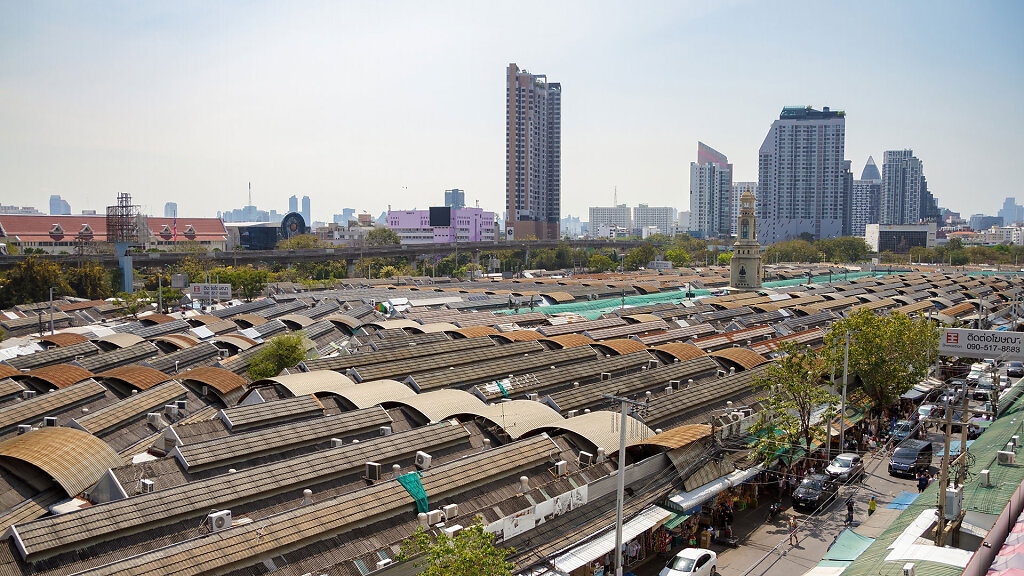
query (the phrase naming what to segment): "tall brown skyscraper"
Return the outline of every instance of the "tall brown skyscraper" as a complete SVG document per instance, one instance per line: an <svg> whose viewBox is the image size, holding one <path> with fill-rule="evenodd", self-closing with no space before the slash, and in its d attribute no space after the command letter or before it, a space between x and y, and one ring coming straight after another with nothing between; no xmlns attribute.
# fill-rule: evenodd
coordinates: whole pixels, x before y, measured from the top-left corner
<svg viewBox="0 0 1024 576"><path fill-rule="evenodd" d="M557 83L548 83L545 75L531 74L510 63L507 72L507 105L506 194L507 200L506 227L514 230L506 236L516 238L557 239L559 235L560 211L560 180L561 86Z"/></svg>

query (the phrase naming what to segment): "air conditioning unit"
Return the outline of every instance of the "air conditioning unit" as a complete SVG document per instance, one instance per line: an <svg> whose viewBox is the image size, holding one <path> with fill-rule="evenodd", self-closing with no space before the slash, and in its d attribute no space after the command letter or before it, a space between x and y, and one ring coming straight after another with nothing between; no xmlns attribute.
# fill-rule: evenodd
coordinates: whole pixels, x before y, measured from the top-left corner
<svg viewBox="0 0 1024 576"><path fill-rule="evenodd" d="M330 443L331 441L331 448L338 448L342 446L343 446L343 440L338 438L331 438Z"/></svg>
<svg viewBox="0 0 1024 576"><path fill-rule="evenodd" d="M155 488L155 482L150 479L141 479L140 482L140 493L152 493Z"/></svg>
<svg viewBox="0 0 1024 576"><path fill-rule="evenodd" d="M990 469L985 469L980 471L980 485L984 487L990 487Z"/></svg>
<svg viewBox="0 0 1024 576"><path fill-rule="evenodd" d="M716 373L717 377L721 378L726 376L726 372L723 370L720 369L716 371Z"/></svg>
<svg viewBox="0 0 1024 576"><path fill-rule="evenodd" d="M1011 441L1013 444L1015 449L1019 447L1020 447L1020 436L1018 435L1014 435L1011 437Z"/></svg>
<svg viewBox="0 0 1024 576"><path fill-rule="evenodd" d="M43 427L57 427L58 425L56 417L43 417Z"/></svg>
<svg viewBox="0 0 1024 576"><path fill-rule="evenodd" d="M573 418L577 416L578 414L578 410L574 409L566 412L566 418Z"/></svg>
<svg viewBox="0 0 1024 576"><path fill-rule="evenodd" d="M580 466L590 466L593 462L593 454L585 451L580 451L578 457Z"/></svg>
<svg viewBox="0 0 1024 576"><path fill-rule="evenodd" d="M453 525L444 528L443 531L448 538L454 537L458 532L462 530L462 526L458 524Z"/></svg>
<svg viewBox="0 0 1024 576"><path fill-rule="evenodd" d="M739 411L735 411L730 413L729 417L733 422L737 422L743 419L744 417L744 413Z"/></svg>
<svg viewBox="0 0 1024 576"><path fill-rule="evenodd" d="M959 486L955 488L946 488L945 513L945 518L948 520L952 520L959 516L963 503L963 486Z"/></svg>
<svg viewBox="0 0 1024 576"><path fill-rule="evenodd" d="M179 412L183 413L187 411L187 400L179 400L175 402L175 405Z"/></svg>
<svg viewBox="0 0 1024 576"><path fill-rule="evenodd" d="M602 372L600 375L600 379L603 381L608 380L611 378L611 373L607 372Z"/></svg>
<svg viewBox="0 0 1024 576"><path fill-rule="evenodd" d="M383 426L379 428L379 435L382 436L390 436L392 433L392 428L389 426Z"/></svg>
<svg viewBox="0 0 1024 576"><path fill-rule="evenodd" d="M415 465L421 470L430 468L432 459L431 455L425 452L421 451L417 451L415 457Z"/></svg>
<svg viewBox="0 0 1024 576"><path fill-rule="evenodd" d="M365 479L372 481L378 481L381 479L382 471L382 464L370 461L366 462L365 469Z"/></svg>
<svg viewBox="0 0 1024 576"><path fill-rule="evenodd" d="M392 564L393 560L389 558L378 561L376 564L376 568L378 569L382 569Z"/></svg>
<svg viewBox="0 0 1024 576"><path fill-rule="evenodd" d="M998 463L1002 465L1010 465L1014 463L1014 459L1015 453L1011 451L999 451L997 455L998 459Z"/></svg>
<svg viewBox="0 0 1024 576"><path fill-rule="evenodd" d="M676 390L682 389L681 388L681 381L679 380L670 380L669 382L669 386Z"/></svg>
<svg viewBox="0 0 1024 576"><path fill-rule="evenodd" d="M151 412L146 414L146 418L147 424L155 427L159 427L161 423L161 416L159 413Z"/></svg>
<svg viewBox="0 0 1024 576"><path fill-rule="evenodd" d="M567 463L565 460L561 460L555 463L555 471L557 476L564 476L567 472Z"/></svg>
<svg viewBox="0 0 1024 576"><path fill-rule="evenodd" d="M37 393L36 391L32 390L24 390L22 394L23 399L31 399L35 397L36 397Z"/></svg>
<svg viewBox="0 0 1024 576"><path fill-rule="evenodd" d="M658 363L657 361L652 359L648 361L647 366L648 369L653 369L658 367Z"/></svg>
<svg viewBox="0 0 1024 576"><path fill-rule="evenodd" d="M458 504L451 504L442 507L442 511L445 521L448 522L452 519L458 515Z"/></svg>
<svg viewBox="0 0 1024 576"><path fill-rule="evenodd" d="M527 400L538 401L539 399L539 394L537 393L531 393L527 394Z"/></svg>
<svg viewBox="0 0 1024 576"><path fill-rule="evenodd" d="M173 418L176 418L178 415L178 407L174 404L168 404L164 406L164 413Z"/></svg>
<svg viewBox="0 0 1024 576"><path fill-rule="evenodd" d="M230 510L223 510L207 516L206 522L211 532L221 531L231 527L232 523L232 516Z"/></svg>
<svg viewBox="0 0 1024 576"><path fill-rule="evenodd" d="M915 567L915 563L906 563L903 567L903 576L916 576Z"/></svg>
<svg viewBox="0 0 1024 576"><path fill-rule="evenodd" d="M17 433L20 435L28 432L32 430L32 426L27 424L17 425Z"/></svg>
<svg viewBox="0 0 1024 576"><path fill-rule="evenodd" d="M443 514L441 510L431 510L427 512L428 522L429 525L433 525L437 524L441 522L443 518Z"/></svg>

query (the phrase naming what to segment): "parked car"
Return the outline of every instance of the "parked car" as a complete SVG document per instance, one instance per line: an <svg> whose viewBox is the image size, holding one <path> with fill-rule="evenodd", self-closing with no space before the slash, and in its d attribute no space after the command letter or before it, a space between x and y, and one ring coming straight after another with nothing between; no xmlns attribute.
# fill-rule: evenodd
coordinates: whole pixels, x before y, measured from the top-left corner
<svg viewBox="0 0 1024 576"><path fill-rule="evenodd" d="M972 391L972 399L980 401L986 401L991 398L991 394L994 389L994 386L991 380L987 378L979 381L978 383Z"/></svg>
<svg viewBox="0 0 1024 576"><path fill-rule="evenodd" d="M717 554L710 550L699 548L689 548L681 550L661 571L658 576L714 576L717 572Z"/></svg>
<svg viewBox="0 0 1024 576"><path fill-rule="evenodd" d="M844 482L855 479L862 476L864 470L861 456L854 453L840 453L828 466L825 471L831 478Z"/></svg>
<svg viewBox="0 0 1024 576"><path fill-rule="evenodd" d="M963 387L951 387L944 391L937 402L941 405L955 405L961 403L964 397L965 392Z"/></svg>
<svg viewBox="0 0 1024 576"><path fill-rule="evenodd" d="M792 498L793 507L813 510L823 506L835 498L838 493L838 484L828 476L823 474L806 475L794 492Z"/></svg>
<svg viewBox="0 0 1024 576"><path fill-rule="evenodd" d="M917 412L919 420L928 418L933 417L937 417L941 413L941 409L937 406L933 404L924 404L919 407Z"/></svg>
<svg viewBox="0 0 1024 576"><path fill-rule="evenodd" d="M896 441L901 441L911 437L915 431L913 423L907 420L898 420L894 426L892 436Z"/></svg>
<svg viewBox="0 0 1024 576"><path fill-rule="evenodd" d="M930 467L933 454L932 443L924 440L907 439L898 445L891 458L888 467L889 474L895 476L915 476L918 472L926 470Z"/></svg>
<svg viewBox="0 0 1024 576"><path fill-rule="evenodd" d="M1010 361L1006 363L1006 368L1005 372L1007 376L1012 377L1024 377L1024 362L1018 361Z"/></svg>

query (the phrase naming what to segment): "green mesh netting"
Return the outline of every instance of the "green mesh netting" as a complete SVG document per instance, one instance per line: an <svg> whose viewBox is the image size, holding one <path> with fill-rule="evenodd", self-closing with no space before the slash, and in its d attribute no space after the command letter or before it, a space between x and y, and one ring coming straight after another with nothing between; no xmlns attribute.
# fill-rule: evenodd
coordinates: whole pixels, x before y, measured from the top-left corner
<svg viewBox="0 0 1024 576"><path fill-rule="evenodd" d="M419 473L415 472L411 472L406 474L402 475L397 478L398 481L414 499L418 513L428 513L428 502L426 494L420 479Z"/></svg>

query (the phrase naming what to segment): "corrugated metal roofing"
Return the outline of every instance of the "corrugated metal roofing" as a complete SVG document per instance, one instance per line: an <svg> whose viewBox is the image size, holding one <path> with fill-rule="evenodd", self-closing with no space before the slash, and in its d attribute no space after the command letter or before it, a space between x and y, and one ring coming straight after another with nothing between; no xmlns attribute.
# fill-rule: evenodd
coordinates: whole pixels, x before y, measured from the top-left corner
<svg viewBox="0 0 1024 576"><path fill-rule="evenodd" d="M391 363L424 356L431 356L480 348L493 348L496 344L489 338L483 337L454 340L444 339L438 342L432 342L394 349L390 349L373 352L350 354L343 354L304 361L302 365L308 370L336 370L341 371L356 367L382 363Z"/></svg>
<svg viewBox="0 0 1024 576"><path fill-rule="evenodd" d="M606 455L610 456L617 453L620 439L620 413L601 410L537 427L533 430L523 430L523 436L539 429L548 429L552 428L572 433L582 438L592 444L598 449L603 449ZM654 432L641 422L631 417L627 417L626 440L627 444L633 444L644 440L654 435Z"/></svg>
<svg viewBox="0 0 1024 576"><path fill-rule="evenodd" d="M619 355L629 354L629 353L646 350L647 346L640 341L626 338L617 338L619 339L603 340L598 342L594 342L592 346L600 349L602 348L610 350Z"/></svg>
<svg viewBox="0 0 1024 576"><path fill-rule="evenodd" d="M519 342L510 344L447 353L358 367L351 371L356 381L364 381L403 377L439 369L448 370L453 367L477 364L487 360L543 351L545 347L537 342Z"/></svg>
<svg viewBox="0 0 1024 576"><path fill-rule="evenodd" d="M770 360L751 350L746 348L727 348L711 352L708 355L729 360L740 366L745 370L749 370L764 363L770 362Z"/></svg>
<svg viewBox="0 0 1024 576"><path fill-rule="evenodd" d="M276 426L257 431L235 434L223 438L176 447L172 454L190 471L251 459L257 456L322 442L332 438L368 430L391 423L392 419L382 408L376 407Z"/></svg>
<svg viewBox="0 0 1024 576"><path fill-rule="evenodd" d="M474 387L474 393L488 402L504 398L520 397L528 393L556 388L575 382L584 382L600 378L605 373L616 375L625 372L635 372L647 367L654 359L648 351L644 350L624 355L618 355L600 358L592 362L586 362L559 367L555 370L543 369L510 379L506 378L480 384Z"/></svg>
<svg viewBox="0 0 1024 576"><path fill-rule="evenodd" d="M597 359L597 352L589 347L575 348L517 355L481 360L466 364L457 369L444 369L431 372L415 373L406 380L415 388L421 391L450 386L465 387L516 374L523 374L539 369ZM530 342L504 345L496 349L501 350Z"/></svg>
<svg viewBox="0 0 1024 576"><path fill-rule="evenodd" d="M97 343L104 343L116 348L123 348L131 346L143 341L143 338L134 334L128 333L115 333L95 339Z"/></svg>
<svg viewBox="0 0 1024 576"><path fill-rule="evenodd" d="M176 400L184 399L188 391L178 382L170 381L137 394L132 395L114 404L105 407L73 420L70 426L78 428L95 435L100 435L127 422L140 418L150 411L155 411Z"/></svg>
<svg viewBox="0 0 1024 576"><path fill-rule="evenodd" d="M561 334L545 338L545 340L555 343L561 348L565 349L589 345L594 343L594 340L582 334Z"/></svg>
<svg viewBox="0 0 1024 576"><path fill-rule="evenodd" d="M24 373L12 376L12 378L20 382L26 381L34 384L38 381L44 383L45 387L57 389L65 388L94 376L89 370L70 364L60 364L41 367Z"/></svg>
<svg viewBox="0 0 1024 576"><path fill-rule="evenodd" d="M438 422L459 414L474 414L486 405L479 398L465 391L453 389L443 389L422 393L411 397L400 399L396 399L392 402L414 409L425 417L430 422Z"/></svg>
<svg viewBox="0 0 1024 576"><path fill-rule="evenodd" d="M296 397L223 409L219 413L221 419L232 432L259 425L303 419L315 416L322 416L324 412L324 407L313 395L302 395Z"/></svg>
<svg viewBox="0 0 1024 576"><path fill-rule="evenodd" d="M705 351L691 344L678 342L674 342L655 346L652 349L669 355L676 360L681 362L708 355Z"/></svg>
<svg viewBox="0 0 1024 576"><path fill-rule="evenodd" d="M281 375L256 381L249 386L250 389L273 384L279 385L285 388L294 396L329 394L340 394L344 389L356 385L350 378L338 372L330 370L315 370L308 372L303 372Z"/></svg>
<svg viewBox="0 0 1024 576"><path fill-rule="evenodd" d="M377 380L343 388L336 393L339 397L357 409L367 408L386 403L394 403L417 395L408 385L394 380Z"/></svg>
<svg viewBox="0 0 1024 576"><path fill-rule="evenodd" d="M695 441L706 437L710 437L711 433L711 426L706 424L690 424L677 427L650 437L633 445L652 445L659 446L670 449L677 449L687 445Z"/></svg>
<svg viewBox="0 0 1024 576"><path fill-rule="evenodd" d="M134 363L159 355L159 349L151 342L143 340L135 344L96 355L85 357L75 361L75 364L93 372L99 372Z"/></svg>
<svg viewBox="0 0 1024 576"><path fill-rule="evenodd" d="M660 424L702 407L751 389L751 383L757 379L767 374L767 366L762 366L751 370L746 370L721 378L708 379L697 383L683 390L655 397L648 404L647 421L656 424Z"/></svg>
<svg viewBox="0 0 1024 576"><path fill-rule="evenodd" d="M38 339L38 342L42 343L51 344L60 347L76 344L89 340L85 336L75 333L55 333L55 334L44 336Z"/></svg>
<svg viewBox="0 0 1024 576"><path fill-rule="evenodd" d="M172 334L168 335L162 335L151 338L150 341L157 342L166 342L178 349L182 349L197 345L200 341L193 336L185 334Z"/></svg>
<svg viewBox="0 0 1024 576"><path fill-rule="evenodd" d="M77 358L99 354L101 349L91 342L84 341L77 344L68 345L9 359L5 363L20 370L25 370L73 361Z"/></svg>
<svg viewBox="0 0 1024 576"><path fill-rule="evenodd" d="M659 334L641 336L640 340L649 346L668 342L681 341L686 341L692 338L715 333L716 329L710 324L704 323L678 328L673 328Z"/></svg>
<svg viewBox="0 0 1024 576"><path fill-rule="evenodd" d="M453 334L457 334L464 338L470 338L495 335L500 335L497 329L489 326L472 326L464 328L459 328L448 331L450 335Z"/></svg>
<svg viewBox="0 0 1024 576"><path fill-rule="evenodd" d="M141 390L145 390L171 379L171 377L155 369L145 366L133 365L115 368L95 375L96 379L112 379L121 381L129 386Z"/></svg>
<svg viewBox="0 0 1024 576"><path fill-rule="evenodd" d="M96 382L90 379L53 392L38 395L32 398L16 402L0 409L0 432L6 432L21 424L38 424L38 418L64 411L71 407L103 397L108 392L105 388Z"/></svg>
<svg viewBox="0 0 1024 576"><path fill-rule="evenodd" d="M75 496L93 485L107 469L121 466L122 460L112 448L103 441L84 431L63 427L45 427L15 436L0 443L0 457L23 461L42 470L57 482L69 496Z"/></svg>
<svg viewBox="0 0 1024 576"><path fill-rule="evenodd" d="M166 373L173 373L177 370L183 371L190 367L200 363L218 358L219 350L215 345L209 342L203 342L198 345L165 355L149 359L141 364Z"/></svg>
<svg viewBox="0 0 1024 576"><path fill-rule="evenodd" d="M244 389L245 380L236 374L222 368L210 367L200 367L178 374L183 381L193 381L213 388L219 395L226 406L231 406Z"/></svg>

